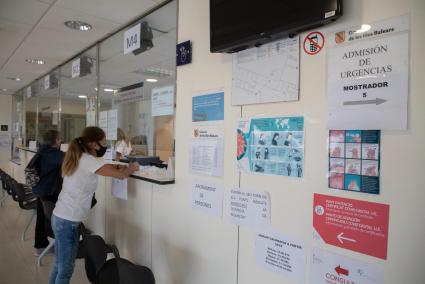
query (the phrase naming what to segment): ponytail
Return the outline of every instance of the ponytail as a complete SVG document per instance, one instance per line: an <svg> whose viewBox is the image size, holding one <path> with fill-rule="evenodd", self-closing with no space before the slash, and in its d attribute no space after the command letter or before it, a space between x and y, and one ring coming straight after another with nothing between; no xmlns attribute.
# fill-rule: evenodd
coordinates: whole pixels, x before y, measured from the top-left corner
<svg viewBox="0 0 425 284"><path fill-rule="evenodd" d="M65 155L64 160L62 164L62 176L70 176L75 173L78 167L80 159L83 153L91 153L88 147L88 143L93 142L98 142L105 138L105 132L101 128L97 127L86 127L83 132L81 137L73 139L70 144L68 150Z"/></svg>
<svg viewBox="0 0 425 284"><path fill-rule="evenodd" d="M76 170L78 166L79 162L80 159L83 153L82 139L80 138L76 138L72 140L66 153L62 165L62 175L65 176L71 176Z"/></svg>

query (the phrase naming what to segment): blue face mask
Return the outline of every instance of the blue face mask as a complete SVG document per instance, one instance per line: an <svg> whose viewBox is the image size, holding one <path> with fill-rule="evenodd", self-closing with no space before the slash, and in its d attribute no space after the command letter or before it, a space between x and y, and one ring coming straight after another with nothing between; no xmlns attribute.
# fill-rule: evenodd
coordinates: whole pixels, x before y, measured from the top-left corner
<svg viewBox="0 0 425 284"><path fill-rule="evenodd" d="M107 150L107 147L106 146L102 146L98 141L97 143L100 148L101 149L96 149L96 156L99 157L103 157Z"/></svg>

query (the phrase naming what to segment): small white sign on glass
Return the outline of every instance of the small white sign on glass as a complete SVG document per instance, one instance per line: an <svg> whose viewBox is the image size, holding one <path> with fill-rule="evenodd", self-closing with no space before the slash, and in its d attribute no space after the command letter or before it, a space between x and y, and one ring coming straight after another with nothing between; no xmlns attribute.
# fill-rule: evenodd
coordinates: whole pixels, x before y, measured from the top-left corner
<svg viewBox="0 0 425 284"><path fill-rule="evenodd" d="M72 67L71 74L72 78L78 77L80 74L80 58L77 59L72 62Z"/></svg>
<svg viewBox="0 0 425 284"><path fill-rule="evenodd" d="M140 39L141 25L140 23L124 32L124 54L126 54L132 52L132 51L140 48Z"/></svg>

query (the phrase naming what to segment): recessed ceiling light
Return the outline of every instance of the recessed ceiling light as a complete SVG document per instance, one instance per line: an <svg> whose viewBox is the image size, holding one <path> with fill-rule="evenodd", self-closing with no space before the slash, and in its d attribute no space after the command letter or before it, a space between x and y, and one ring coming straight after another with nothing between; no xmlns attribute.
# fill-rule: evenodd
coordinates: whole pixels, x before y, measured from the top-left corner
<svg viewBox="0 0 425 284"><path fill-rule="evenodd" d="M21 78L15 77L7 77L7 79L15 81L21 81Z"/></svg>
<svg viewBox="0 0 425 284"><path fill-rule="evenodd" d="M371 28L371 26L367 24L362 24L360 29L356 30L355 33L357 34L366 32L370 30Z"/></svg>
<svg viewBox="0 0 425 284"><path fill-rule="evenodd" d="M90 24L80 21L67 21L63 23L69 28L81 31L88 31L92 29L92 26Z"/></svg>
<svg viewBox="0 0 425 284"><path fill-rule="evenodd" d="M158 82L158 80L153 78L150 78L145 80L148 82Z"/></svg>
<svg viewBox="0 0 425 284"><path fill-rule="evenodd" d="M114 92L114 89L109 88L105 88L104 91L107 92Z"/></svg>
<svg viewBox="0 0 425 284"><path fill-rule="evenodd" d="M78 98L84 99L88 97L85 95L80 95L79 94Z"/></svg>
<svg viewBox="0 0 425 284"><path fill-rule="evenodd" d="M45 64L45 61L41 59L26 59L25 61L32 64L36 64L41 65Z"/></svg>
<svg viewBox="0 0 425 284"><path fill-rule="evenodd" d="M1 90L1 91L6 92L8 90L4 88L2 89Z"/></svg>

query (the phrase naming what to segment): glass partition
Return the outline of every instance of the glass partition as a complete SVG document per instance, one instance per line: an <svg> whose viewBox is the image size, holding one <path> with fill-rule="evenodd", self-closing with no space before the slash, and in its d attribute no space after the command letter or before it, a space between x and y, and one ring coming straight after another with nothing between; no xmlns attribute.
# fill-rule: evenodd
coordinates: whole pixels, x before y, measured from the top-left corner
<svg viewBox="0 0 425 284"><path fill-rule="evenodd" d="M59 122L60 118L59 113L59 72L56 70L45 76L37 81L38 89L37 97L38 109L38 114L37 141L39 144L43 142L42 139L43 136L46 131L52 129L59 130Z"/></svg>
<svg viewBox="0 0 425 284"><path fill-rule="evenodd" d="M29 141L37 141L38 127L38 99L37 95L39 91L38 88L38 84L39 83L35 82L23 90L24 94L25 114L25 146L29 146Z"/></svg>
<svg viewBox="0 0 425 284"><path fill-rule="evenodd" d="M22 90L16 93L12 98L12 127L11 131L12 139L12 145L11 149L12 151L12 159L18 159L19 157L18 155L14 155L16 146L17 147L25 145L25 134L24 136L25 130L25 107L23 94Z"/></svg>
<svg viewBox="0 0 425 284"><path fill-rule="evenodd" d="M96 125L96 108L97 86L97 48L93 47L61 67L61 84L60 111L61 115L60 122L60 126L61 134L65 143L80 135L85 126Z"/></svg>
<svg viewBox="0 0 425 284"><path fill-rule="evenodd" d="M176 1L173 1L150 14L131 26L107 39L100 44L100 58L99 123L108 133L108 139L112 145L116 145L116 152L124 151L121 156L130 155L156 156L165 161L174 154L174 126L174 94L176 78L176 57L175 53L176 39L177 8ZM140 29L140 48L124 54L124 37L125 31L136 26ZM128 146L126 150L121 149L123 142ZM116 124L115 130L109 127Z"/></svg>

